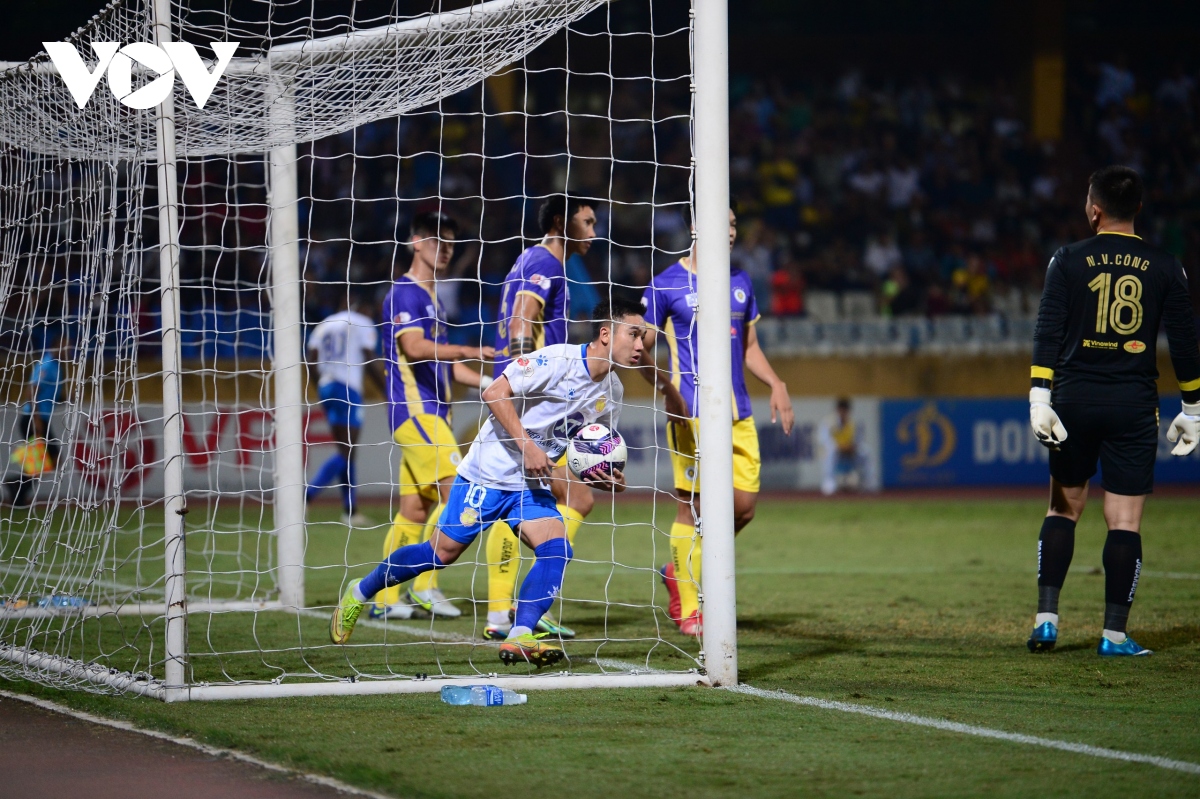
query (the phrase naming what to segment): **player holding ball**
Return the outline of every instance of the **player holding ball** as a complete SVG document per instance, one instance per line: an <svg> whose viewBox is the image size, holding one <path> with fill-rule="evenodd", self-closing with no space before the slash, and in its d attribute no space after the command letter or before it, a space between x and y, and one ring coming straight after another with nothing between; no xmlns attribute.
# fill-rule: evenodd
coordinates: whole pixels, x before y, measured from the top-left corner
<svg viewBox="0 0 1200 799"><path fill-rule="evenodd" d="M330 631L334 644L347 642L364 607L378 591L455 562L482 531L497 522L506 522L535 553L536 561L520 586L514 623L500 649L500 659L507 664L527 663L540 667L556 663L566 655L559 646L533 632L561 589L565 568L572 555L563 520L548 482L555 464L581 429L598 424L615 430L623 397L623 386L613 366L635 367L642 358L646 329L639 305L604 301L593 312L593 340L585 345L555 344L518 357L481 393L490 413L461 464L433 536L428 541L399 548L363 579L351 581L332 617ZM625 490L625 476L616 469L598 471L586 483L593 488L616 492Z"/></svg>

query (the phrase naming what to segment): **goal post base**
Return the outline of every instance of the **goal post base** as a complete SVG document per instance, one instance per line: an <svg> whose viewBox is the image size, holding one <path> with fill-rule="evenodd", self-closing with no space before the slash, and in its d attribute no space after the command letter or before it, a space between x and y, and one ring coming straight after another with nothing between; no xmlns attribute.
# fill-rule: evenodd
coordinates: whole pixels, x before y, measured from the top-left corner
<svg viewBox="0 0 1200 799"><path fill-rule="evenodd" d="M0 641L0 660L20 665L25 672L24 679L33 679L31 672L39 671L60 676L68 681L83 682L100 687L107 687L115 693L131 693L161 699L166 699L163 684L145 675L137 675L66 657L44 653L26 647L12 646Z"/></svg>
<svg viewBox="0 0 1200 799"><path fill-rule="evenodd" d="M169 686L158 680L68 658L0 642L0 660L20 665L27 671L41 671L75 681L108 688L117 693L131 693L170 702L185 701L207 701L362 695L437 693L446 685L471 685L485 683L520 692L562 689L704 687L712 687L708 677L697 670L682 672L639 671L586 674L563 672L541 675L517 676L477 675L431 678L411 678L273 683L211 684Z"/></svg>
<svg viewBox="0 0 1200 799"><path fill-rule="evenodd" d="M699 686L709 687L708 679L704 674L693 672L663 672L588 674L559 673L518 677L512 676L478 675L464 677L248 684L216 685L202 685L167 690L166 701L204 701L296 697L436 693L444 686L487 684L520 692L565 689L626 688L657 688Z"/></svg>

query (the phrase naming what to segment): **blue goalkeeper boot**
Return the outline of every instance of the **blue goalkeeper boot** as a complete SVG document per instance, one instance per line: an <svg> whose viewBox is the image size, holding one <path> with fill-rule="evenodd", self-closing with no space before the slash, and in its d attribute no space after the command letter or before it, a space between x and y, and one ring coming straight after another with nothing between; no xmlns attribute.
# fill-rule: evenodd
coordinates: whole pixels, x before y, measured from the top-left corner
<svg viewBox="0 0 1200 799"><path fill-rule="evenodd" d="M1140 646L1131 638L1127 636L1123 642L1118 644L1112 642L1106 637L1102 637L1097 649L1097 654L1102 657L1128 657L1147 656L1153 654L1153 651Z"/></svg>
<svg viewBox="0 0 1200 799"><path fill-rule="evenodd" d="M1057 630L1056 625L1048 621L1034 628L1027 642L1027 646L1030 652L1036 653L1041 652L1047 652L1053 650L1056 644L1057 636Z"/></svg>

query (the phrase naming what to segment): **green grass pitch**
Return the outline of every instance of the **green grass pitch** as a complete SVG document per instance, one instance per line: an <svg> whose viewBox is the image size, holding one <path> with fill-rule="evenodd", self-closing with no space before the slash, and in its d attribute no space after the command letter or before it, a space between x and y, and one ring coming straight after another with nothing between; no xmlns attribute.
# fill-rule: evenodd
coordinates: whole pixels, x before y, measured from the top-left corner
<svg viewBox="0 0 1200 799"><path fill-rule="evenodd" d="M1060 648L1050 655L1031 656L1023 647L1033 619L1036 537L1044 504L1030 500L766 501L738 544L739 679L750 685L1120 750L1200 762L1200 499L1151 498L1144 523L1145 567L1130 632L1156 655L1134 661L1104 661L1093 654L1102 621L1103 577L1099 567L1104 530L1097 503L1079 527L1075 559L1063 596ZM291 766L404 797L493 797L548 790L584 797L1090 795L1200 796L1198 776L705 689L540 692L517 708L454 708L425 695L173 704L56 691L21 683L4 684L88 711L246 751ZM675 649L636 640L653 632L655 611L569 605L564 621L593 637L605 630L632 640L613 649L612 657L648 657L654 665L684 669L696 646L664 629ZM568 583L570 596L649 594L649 570L613 571L581 562ZM310 561L354 563L374 558L378 535L339 535L332 523L310 529ZM367 635L373 645L343 658L348 668L408 672L430 657L406 646L386 646ZM643 567L654 558L647 545L583 531L575 547L582 561L609 560L611 546L628 547L616 559ZM331 602L347 572L341 567L309 571L309 602ZM482 589L482 573L464 567L446 572L448 594ZM491 662L491 649L444 649L450 665ZM633 502L617 507L618 522L646 521L651 506ZM470 623L438 624L437 629L470 631ZM316 618L299 636L321 633ZM213 635L192 621L190 635Z"/></svg>

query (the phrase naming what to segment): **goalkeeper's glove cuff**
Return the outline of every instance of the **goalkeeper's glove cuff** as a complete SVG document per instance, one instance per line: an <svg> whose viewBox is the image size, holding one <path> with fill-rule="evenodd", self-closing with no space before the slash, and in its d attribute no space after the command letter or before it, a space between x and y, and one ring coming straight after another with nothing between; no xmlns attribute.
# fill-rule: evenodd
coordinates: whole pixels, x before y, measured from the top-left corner
<svg viewBox="0 0 1200 799"><path fill-rule="evenodd" d="M1190 403L1184 401L1182 404L1182 413L1188 416L1200 418L1200 402Z"/></svg>
<svg viewBox="0 0 1200 799"><path fill-rule="evenodd" d="M1029 400L1030 404L1038 404L1051 405L1051 393L1050 389L1038 387L1035 387L1030 389Z"/></svg>

